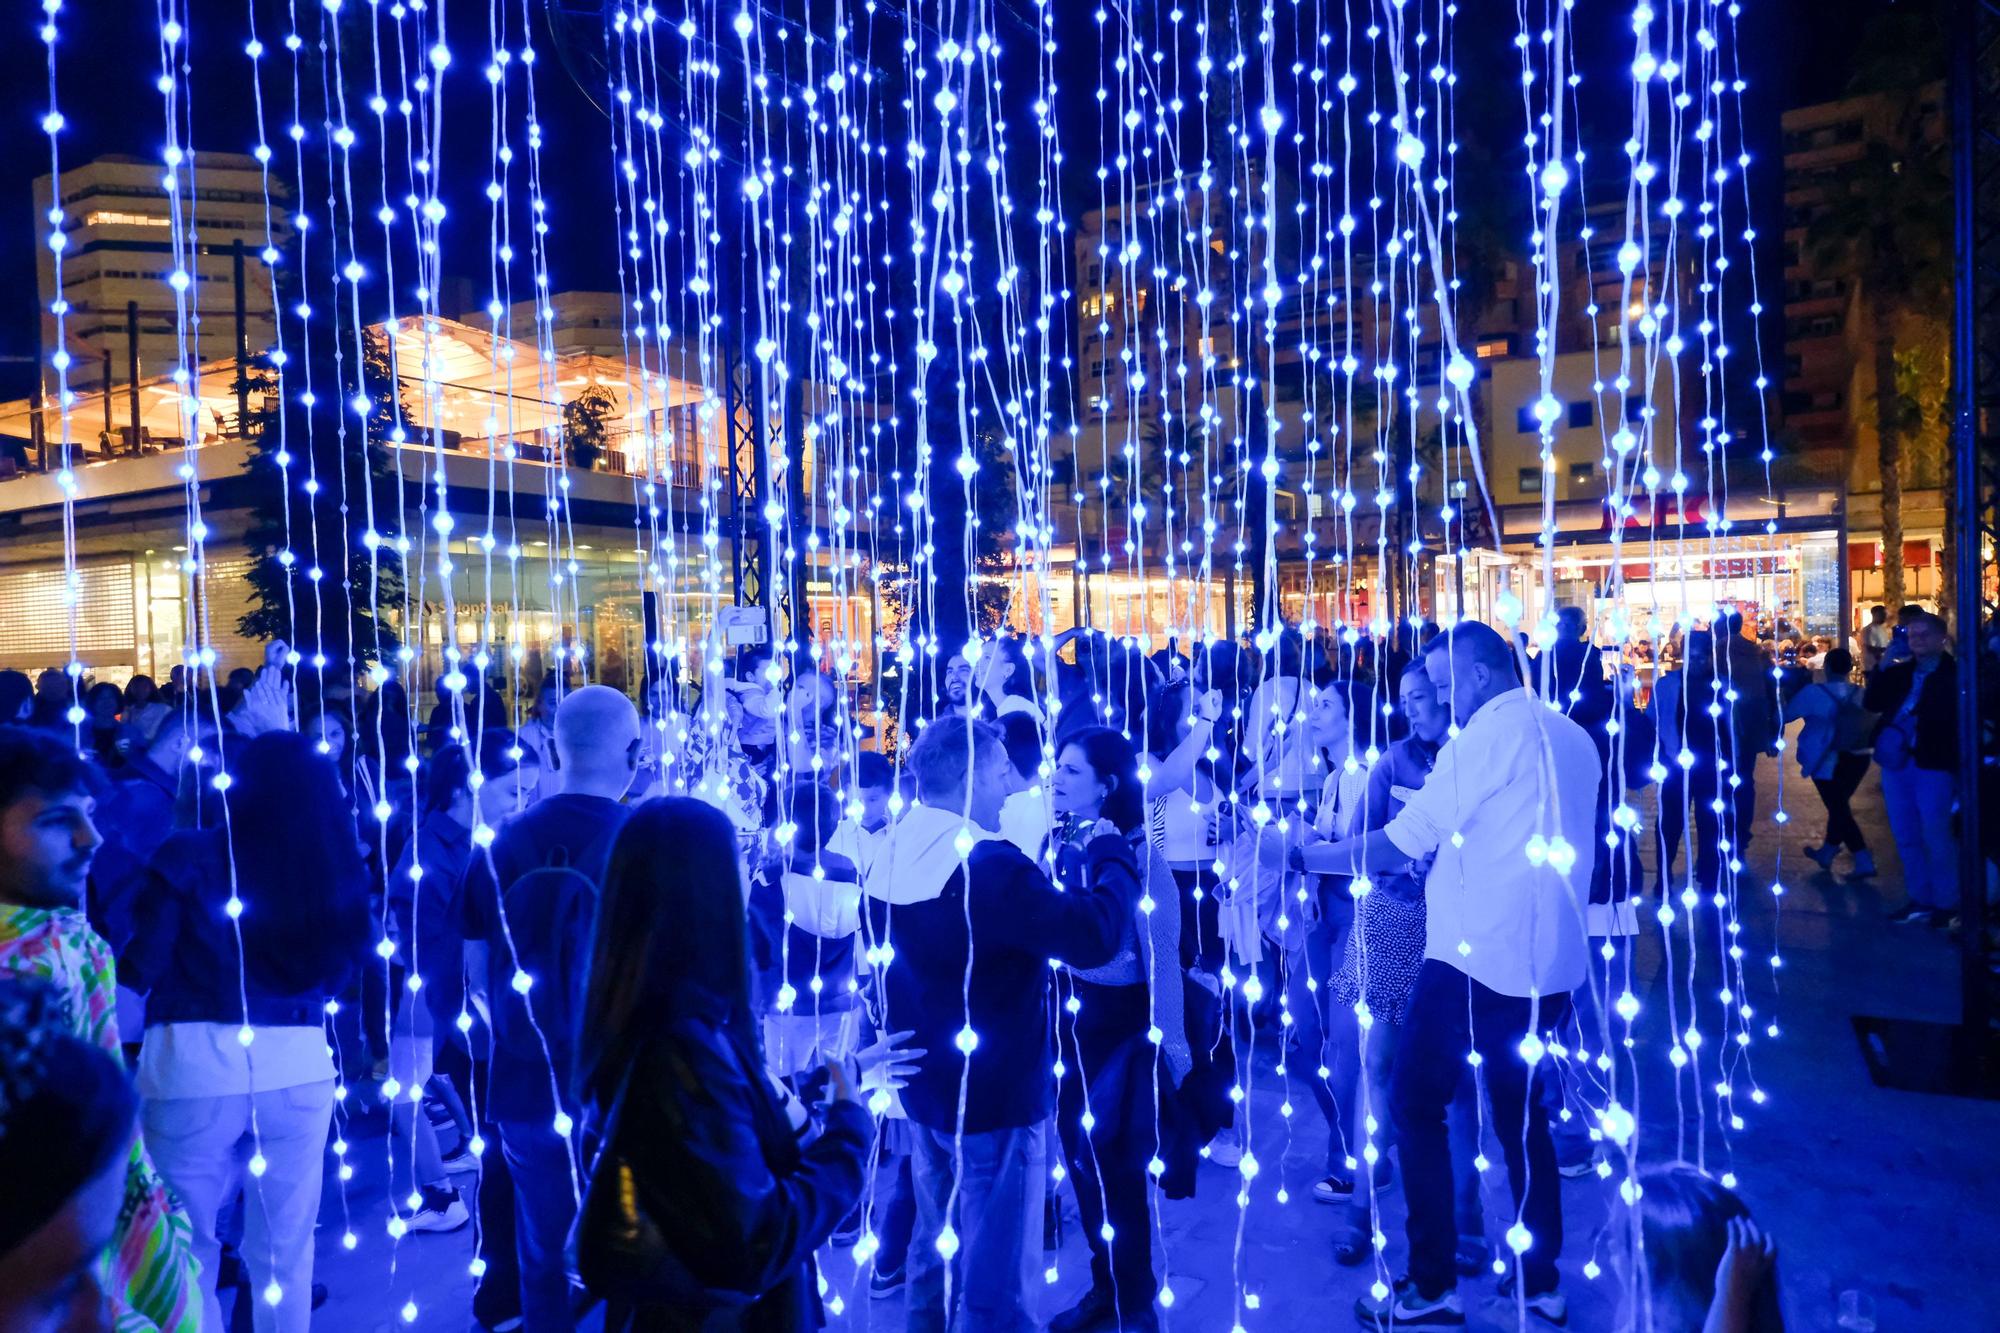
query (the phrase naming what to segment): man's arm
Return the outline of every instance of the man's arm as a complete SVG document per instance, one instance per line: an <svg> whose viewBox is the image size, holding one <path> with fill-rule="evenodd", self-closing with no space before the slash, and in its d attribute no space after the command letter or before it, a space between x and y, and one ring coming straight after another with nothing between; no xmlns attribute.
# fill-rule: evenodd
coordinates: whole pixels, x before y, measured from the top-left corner
<svg viewBox="0 0 2000 1333"><path fill-rule="evenodd" d="M1374 829L1350 839L1312 844L1294 851L1292 868L1315 874L1358 875L1385 873L1397 868L1413 858L1392 841L1385 827Z"/></svg>
<svg viewBox="0 0 2000 1333"><path fill-rule="evenodd" d="M1033 951L1082 967L1101 966L1115 954L1128 922L1134 918L1139 890L1138 872L1131 848L1120 835L1095 835L1084 847L1087 867L1083 889L1059 893L1026 857L1009 847L1011 854L993 853L978 904L972 945L976 951L984 941L1004 947Z"/></svg>

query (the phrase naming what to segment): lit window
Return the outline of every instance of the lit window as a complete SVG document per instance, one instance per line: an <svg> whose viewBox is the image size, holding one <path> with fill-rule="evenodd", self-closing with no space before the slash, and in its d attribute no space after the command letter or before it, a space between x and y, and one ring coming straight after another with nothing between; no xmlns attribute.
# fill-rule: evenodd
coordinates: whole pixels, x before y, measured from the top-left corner
<svg viewBox="0 0 2000 1333"><path fill-rule="evenodd" d="M121 211L100 210L85 214L83 226L107 225L161 227L170 226L170 219L164 216L157 216Z"/></svg>

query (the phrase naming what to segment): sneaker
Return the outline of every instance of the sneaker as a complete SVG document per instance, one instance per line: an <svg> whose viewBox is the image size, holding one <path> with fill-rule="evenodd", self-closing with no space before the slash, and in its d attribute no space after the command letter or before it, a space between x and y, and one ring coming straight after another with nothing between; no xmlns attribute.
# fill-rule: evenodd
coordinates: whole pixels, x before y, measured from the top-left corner
<svg viewBox="0 0 2000 1333"><path fill-rule="evenodd" d="M906 1280L906 1267L900 1266L890 1272L876 1271L871 1274L869 1281L869 1294L873 1297L886 1297L902 1289Z"/></svg>
<svg viewBox="0 0 2000 1333"><path fill-rule="evenodd" d="M1242 1147L1238 1133L1234 1128L1225 1128L1210 1142L1205 1151L1210 1161L1226 1168L1235 1168L1241 1163Z"/></svg>
<svg viewBox="0 0 2000 1333"><path fill-rule="evenodd" d="M1837 846L1828 844L1817 847L1803 847L1803 854L1818 865L1823 870L1830 871L1840 850Z"/></svg>
<svg viewBox="0 0 2000 1333"><path fill-rule="evenodd" d="M1525 1311L1546 1325L1559 1328L1566 1326L1567 1320L1566 1296L1558 1289L1552 1289L1544 1292L1530 1295L1525 1298ZM1510 1272L1499 1284L1498 1293L1509 1309L1515 1308L1514 1274Z"/></svg>
<svg viewBox="0 0 2000 1333"><path fill-rule="evenodd" d="M410 1232L444 1233L458 1230L469 1222L469 1212L459 1191L426 1185L421 1191L424 1205L405 1220Z"/></svg>
<svg viewBox="0 0 2000 1333"><path fill-rule="evenodd" d="M1871 852L1865 849L1853 854L1853 867L1850 875L1857 878L1866 877L1874 877L1877 873L1877 868Z"/></svg>
<svg viewBox="0 0 2000 1333"><path fill-rule="evenodd" d="M1894 925L1929 925L1934 914L1927 909L1917 905L1911 904L1888 916L1887 923Z"/></svg>
<svg viewBox="0 0 2000 1333"><path fill-rule="evenodd" d="M1452 1328L1463 1328L1466 1322L1463 1302L1454 1288L1434 1297L1424 1297L1409 1278L1402 1278L1396 1282L1394 1290L1384 1299L1377 1300L1371 1293L1356 1302L1355 1315L1363 1327L1384 1330L1397 1329L1410 1330Z"/></svg>
<svg viewBox="0 0 2000 1333"><path fill-rule="evenodd" d="M479 1171L481 1163L479 1157L475 1156L466 1145L461 1144L456 1150L441 1157L441 1162L448 1173L466 1173Z"/></svg>
<svg viewBox="0 0 2000 1333"><path fill-rule="evenodd" d="M1355 1185L1354 1180L1335 1175L1328 1175L1314 1182L1310 1189L1315 1200L1328 1204L1338 1204L1350 1201L1354 1193Z"/></svg>

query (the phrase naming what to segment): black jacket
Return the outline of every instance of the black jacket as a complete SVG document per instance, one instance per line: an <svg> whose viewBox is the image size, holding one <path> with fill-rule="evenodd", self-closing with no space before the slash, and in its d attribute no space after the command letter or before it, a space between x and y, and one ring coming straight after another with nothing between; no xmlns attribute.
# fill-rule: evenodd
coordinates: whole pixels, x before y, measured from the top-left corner
<svg viewBox="0 0 2000 1333"><path fill-rule="evenodd" d="M611 1309L605 1327L659 1333L680 1331L778 1333L817 1328L822 1323L813 1255L860 1197L872 1129L869 1114L856 1102L828 1104L818 1135L802 1143L765 1075L748 1034L732 1034L722 1023L689 1017L675 1021L640 1052L626 1093L619 1147L631 1167L646 1209L694 1280L724 1298L702 1305ZM595 1131L609 1114L612 1089L596 1093L585 1108L587 1130ZM727 1300L727 1292L755 1295L748 1304Z"/></svg>
<svg viewBox="0 0 2000 1333"><path fill-rule="evenodd" d="M347 888L352 897L343 920L346 938L327 942L324 973L299 991L277 990L260 978L260 968L243 966L236 926L224 911L234 882L227 838L222 829L175 832L160 845L136 902L131 941L118 957L120 982L147 996L146 1026L196 1022L263 1027L322 1025L326 1000L340 993L367 958L369 937L364 884L358 877Z"/></svg>
<svg viewBox="0 0 2000 1333"><path fill-rule="evenodd" d="M895 957L882 971L887 1028L913 1030L910 1046L927 1051L901 1093L910 1120L944 1134L958 1128L961 1084L965 1093L964 1133L981 1133L1039 1125L1055 1105L1050 957L1085 968L1110 962L1129 927L1140 892L1133 851L1123 838L1094 838L1085 845L1087 890L1059 892L1028 857L1006 841L981 840L935 899L895 905L864 897L868 938L890 943Z"/></svg>
<svg viewBox="0 0 2000 1333"><path fill-rule="evenodd" d="M1917 768L1955 772L1958 763L1956 660L1948 653L1941 655L1915 708L1912 759ZM1883 727L1892 725L1907 699L1916 675L1914 659L1905 659L1883 668L1866 688L1862 705L1879 717Z"/></svg>

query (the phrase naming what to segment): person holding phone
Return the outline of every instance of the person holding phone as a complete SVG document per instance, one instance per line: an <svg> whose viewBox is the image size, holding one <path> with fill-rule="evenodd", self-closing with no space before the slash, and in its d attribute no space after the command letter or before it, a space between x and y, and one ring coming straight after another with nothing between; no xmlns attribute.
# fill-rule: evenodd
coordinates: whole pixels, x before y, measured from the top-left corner
<svg viewBox="0 0 2000 1333"><path fill-rule="evenodd" d="M624 823L611 850L594 925L581 1014L577 1086L587 1137L602 1139L577 1232L578 1268L587 1288L609 1299L605 1328L658 1330L715 1328L810 1329L823 1323L812 1257L860 1197L873 1124L854 1091L860 1072L841 1059L827 1065L829 1099L817 1117L766 1069L760 1057L749 960L746 880L729 816L698 799L667 797L644 802ZM635 1199L680 1273L673 1289L640 1294L606 1283L624 1239L601 1226L606 1191Z"/></svg>

